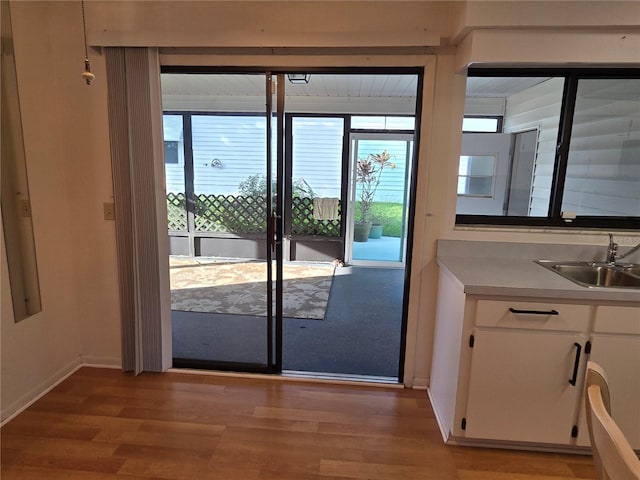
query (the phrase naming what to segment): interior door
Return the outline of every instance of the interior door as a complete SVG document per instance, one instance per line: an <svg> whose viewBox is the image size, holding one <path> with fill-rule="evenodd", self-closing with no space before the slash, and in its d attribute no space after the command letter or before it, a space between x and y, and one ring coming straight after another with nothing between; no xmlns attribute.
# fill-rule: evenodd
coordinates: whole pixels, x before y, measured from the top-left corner
<svg viewBox="0 0 640 480"><path fill-rule="evenodd" d="M511 167L511 175L508 199L506 208L508 216L528 216L531 198L531 194L538 136L538 129L513 134L514 140L513 155L513 159Z"/></svg>
<svg viewBox="0 0 640 480"><path fill-rule="evenodd" d="M278 154L282 150L281 129L276 110L274 80L271 74L189 74L163 73L164 135L170 245L170 279L171 283L174 367L184 367L271 373L280 371L277 314L281 315L281 284L282 234L281 217L282 201L278 198L281 170ZM184 111L184 98L190 95L199 102L195 111ZM204 93L202 88L194 89L193 75L197 76L200 87L210 81L215 87ZM236 93L233 103L226 97L224 89L233 89Z"/></svg>

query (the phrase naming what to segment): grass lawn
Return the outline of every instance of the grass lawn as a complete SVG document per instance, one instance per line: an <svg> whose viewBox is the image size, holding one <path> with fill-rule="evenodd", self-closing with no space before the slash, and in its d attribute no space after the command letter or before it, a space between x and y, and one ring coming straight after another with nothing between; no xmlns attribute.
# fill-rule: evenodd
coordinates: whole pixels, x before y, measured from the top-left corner
<svg viewBox="0 0 640 480"><path fill-rule="evenodd" d="M400 237L402 232L402 223L403 206L401 203L379 202L373 202L370 212L370 215L374 223L382 224L384 226L383 231L383 236L396 237ZM358 221L360 217L360 213L359 202L357 202L355 219Z"/></svg>

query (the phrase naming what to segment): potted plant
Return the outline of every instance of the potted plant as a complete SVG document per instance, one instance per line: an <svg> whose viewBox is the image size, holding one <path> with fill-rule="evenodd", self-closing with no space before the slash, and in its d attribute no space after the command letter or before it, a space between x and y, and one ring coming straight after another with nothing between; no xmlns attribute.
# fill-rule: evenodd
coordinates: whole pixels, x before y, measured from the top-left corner
<svg viewBox="0 0 640 480"><path fill-rule="evenodd" d="M383 226L380 220L376 217L372 216L371 219L372 224L371 227L369 234L369 238L372 239L377 239L381 238L383 230Z"/></svg>
<svg viewBox="0 0 640 480"><path fill-rule="evenodd" d="M354 241L361 242L366 242L369 237L372 225L372 220L370 217L370 212L380 180L383 169L387 167L394 169L396 165L390 162L391 156L385 149L382 153L376 154L370 154L365 158L358 159L356 167L356 183L361 185L359 200L360 218L354 225Z"/></svg>

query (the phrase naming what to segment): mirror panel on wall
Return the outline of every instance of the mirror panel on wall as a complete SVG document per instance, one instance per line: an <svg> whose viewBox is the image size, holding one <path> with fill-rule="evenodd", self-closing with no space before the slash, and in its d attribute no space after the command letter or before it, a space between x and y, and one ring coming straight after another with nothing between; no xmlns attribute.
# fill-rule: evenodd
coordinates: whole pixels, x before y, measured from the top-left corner
<svg viewBox="0 0 640 480"><path fill-rule="evenodd" d="M9 1L1 0L1 100L2 104L1 125L1 189L2 222L15 322L20 321L42 310L38 278L36 255L32 224L32 213L29 194L27 168L24 148L11 24Z"/></svg>

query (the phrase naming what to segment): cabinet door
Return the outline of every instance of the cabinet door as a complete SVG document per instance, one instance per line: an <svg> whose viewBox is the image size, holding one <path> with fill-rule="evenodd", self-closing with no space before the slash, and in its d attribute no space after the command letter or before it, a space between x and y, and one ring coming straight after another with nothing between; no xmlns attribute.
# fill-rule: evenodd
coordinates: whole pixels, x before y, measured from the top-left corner
<svg viewBox="0 0 640 480"><path fill-rule="evenodd" d="M612 416L634 449L640 449L640 336L628 335L617 335L596 334L592 335L592 347L590 359L602 366L607 375L610 387ZM582 410L580 434L578 444L583 445L589 445L589 441L583 406Z"/></svg>
<svg viewBox="0 0 640 480"><path fill-rule="evenodd" d="M485 330L479 329L475 331L466 414L466 437L470 438L539 443L570 444L572 431L577 415L577 409L582 387L582 375L578 375L576 385L570 384L579 350L575 343L584 348L585 336L576 333L508 330ZM580 373L584 362L581 354L580 363Z"/></svg>

